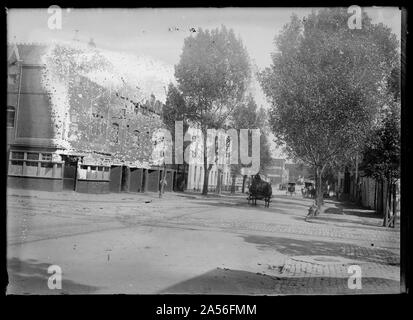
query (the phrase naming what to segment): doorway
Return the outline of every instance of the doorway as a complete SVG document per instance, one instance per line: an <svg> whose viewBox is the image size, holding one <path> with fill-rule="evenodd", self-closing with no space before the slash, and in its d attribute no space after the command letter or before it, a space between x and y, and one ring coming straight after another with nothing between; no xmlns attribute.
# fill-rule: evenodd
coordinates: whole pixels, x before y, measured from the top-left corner
<svg viewBox="0 0 413 320"><path fill-rule="evenodd" d="M128 166L122 166L122 172L121 187L121 191L124 192L129 192L129 184L130 170Z"/></svg>
<svg viewBox="0 0 413 320"><path fill-rule="evenodd" d="M62 155L62 159L64 162L63 184L63 189L68 190L76 190L77 174L78 156Z"/></svg>

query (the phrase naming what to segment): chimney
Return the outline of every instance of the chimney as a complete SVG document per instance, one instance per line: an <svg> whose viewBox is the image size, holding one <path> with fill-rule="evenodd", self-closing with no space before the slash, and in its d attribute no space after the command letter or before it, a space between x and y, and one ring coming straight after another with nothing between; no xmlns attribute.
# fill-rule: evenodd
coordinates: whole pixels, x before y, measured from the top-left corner
<svg viewBox="0 0 413 320"><path fill-rule="evenodd" d="M94 38L90 38L88 45L91 47L97 48L96 47L96 45L93 39Z"/></svg>

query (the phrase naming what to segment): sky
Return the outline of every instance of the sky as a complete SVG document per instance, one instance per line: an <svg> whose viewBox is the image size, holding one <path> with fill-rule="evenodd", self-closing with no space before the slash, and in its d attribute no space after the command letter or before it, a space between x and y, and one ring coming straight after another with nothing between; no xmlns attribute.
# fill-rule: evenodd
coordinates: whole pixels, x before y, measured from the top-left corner
<svg viewBox="0 0 413 320"><path fill-rule="evenodd" d="M152 9L88 9L62 8L62 29L49 29L48 24L49 17L53 14L44 9L8 9L7 19L8 41L28 43L34 42L69 41L76 37L79 41L88 42L92 38L96 45L101 48L149 57L170 66L177 64L179 60L185 38L191 35L191 28L211 29L223 25L234 30L235 34L239 36L247 49L252 62L259 71L271 65L271 52L275 51L273 40L275 36L288 21L294 12L301 18L311 13L311 8L189 8L164 9L160 8ZM395 7L371 7L363 8L375 23L381 22L391 28L400 40L401 11ZM259 84L254 80L251 90L258 105L267 108L268 104Z"/></svg>

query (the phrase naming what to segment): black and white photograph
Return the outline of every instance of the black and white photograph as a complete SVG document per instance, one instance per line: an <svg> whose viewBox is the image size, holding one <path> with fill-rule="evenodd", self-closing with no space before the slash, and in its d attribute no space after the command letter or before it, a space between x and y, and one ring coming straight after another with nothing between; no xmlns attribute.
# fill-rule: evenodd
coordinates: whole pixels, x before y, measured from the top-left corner
<svg viewBox="0 0 413 320"><path fill-rule="evenodd" d="M7 50L6 250L8 285L4 288L6 295L237 295L248 296L400 294L406 291L401 264L403 217L401 198L402 113L404 8L386 6L298 7L81 8L54 5L43 8L6 8ZM255 314L255 305L217 305L197 310L161 305L153 314L188 316L195 312L202 314Z"/></svg>

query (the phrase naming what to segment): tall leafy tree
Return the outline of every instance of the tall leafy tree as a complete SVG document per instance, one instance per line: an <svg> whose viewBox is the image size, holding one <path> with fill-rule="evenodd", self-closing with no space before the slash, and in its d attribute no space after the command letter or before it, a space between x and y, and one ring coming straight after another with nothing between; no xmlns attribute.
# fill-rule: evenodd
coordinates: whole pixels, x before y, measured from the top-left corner
<svg viewBox="0 0 413 320"><path fill-rule="evenodd" d="M172 159L175 159L175 146L176 142L175 121L183 121L183 132L185 133L188 129L189 125L188 123L187 114L191 111L187 108L185 100L178 88L174 84L170 83L168 87L167 95L165 104L162 111L162 120L166 127L172 134L173 145L172 150ZM185 173L186 164L178 165L178 167L182 167L182 174L178 178L177 185L178 183L178 189L183 188L184 190L185 177ZM188 141L185 141L182 150L182 156L186 147L189 143Z"/></svg>
<svg viewBox="0 0 413 320"><path fill-rule="evenodd" d="M251 76L249 58L246 50L240 39L235 36L233 30L229 30L224 26L211 30L205 30L199 29L196 33L185 39L182 53L179 62L175 67L175 76L178 83L178 87L184 98L188 109L187 118L190 123L201 129L204 141L203 145L207 147L207 129L218 129L223 128L229 116L240 101L242 101ZM204 174L203 195L208 193L208 180L213 163L208 163L208 159L206 147L204 147L203 161L204 165Z"/></svg>
<svg viewBox="0 0 413 320"><path fill-rule="evenodd" d="M371 177L382 183L387 183L387 193L384 197L385 201L383 210L384 214L383 226L388 226L390 221L390 211L393 211L393 217L395 217L396 205L396 184L400 176L401 144L400 97L400 69L395 67L392 71L387 83L388 99L387 104L382 108L378 118L371 132L370 138L366 144L363 151L363 161L360 168L363 169L365 176ZM391 226L395 226L395 222L393 218ZM393 209L390 208L393 203Z"/></svg>
<svg viewBox="0 0 413 320"><path fill-rule="evenodd" d="M321 179L324 171L330 162L360 149L364 142L385 93L386 80L398 59L397 50L398 44L395 36L386 26L373 24L364 12L362 18L362 29L349 29L347 23L350 16L344 8L314 10L304 21L294 16L275 39L277 50L272 55L272 65L261 73L260 80L265 93L272 103L269 120L276 138L286 143L289 154L292 158L299 159L314 168L316 179L317 203L320 207L322 203Z"/></svg>
<svg viewBox="0 0 413 320"><path fill-rule="evenodd" d="M236 107L231 117L231 126L239 132L240 129L260 129L260 171L264 171L266 166L268 166L271 162L271 154L268 136L268 114L266 110L258 107L252 95L248 95L245 102ZM241 169L244 165L240 164L231 164L232 187L230 191L235 192L235 184L237 175L241 174ZM246 176L245 174L243 177L243 186L242 190L244 191ZM251 150L251 145L248 146Z"/></svg>

